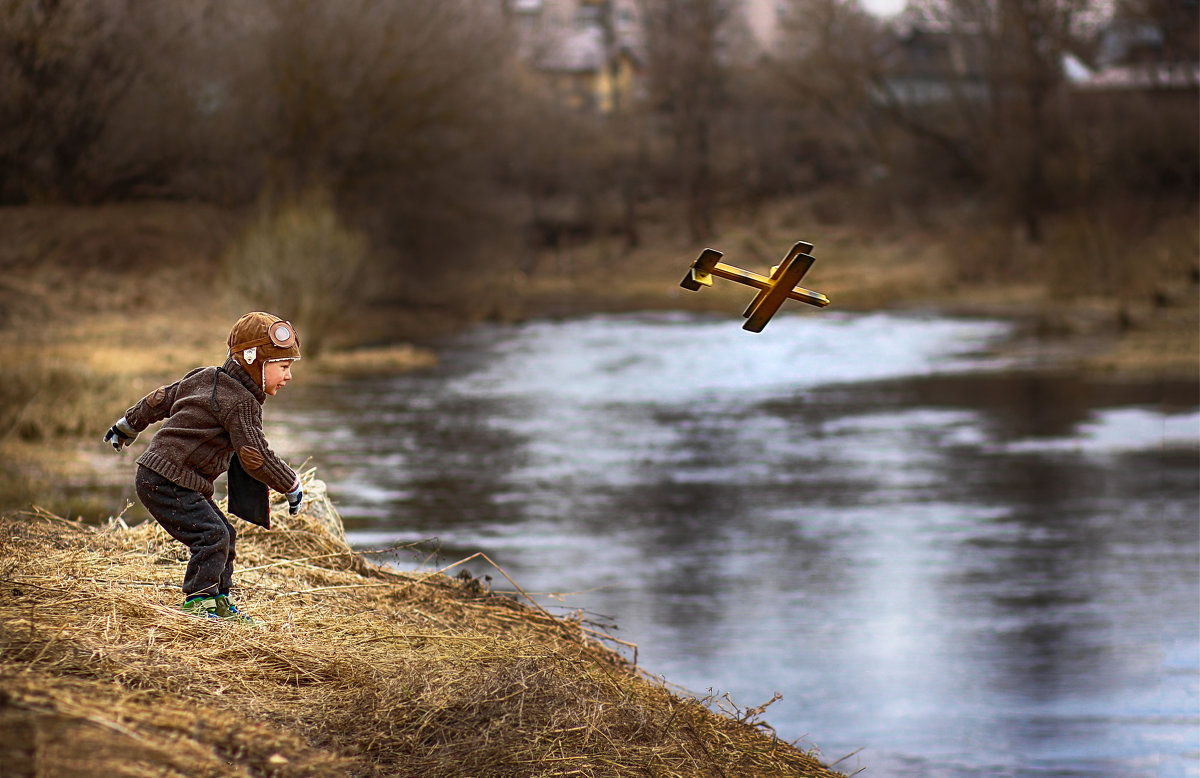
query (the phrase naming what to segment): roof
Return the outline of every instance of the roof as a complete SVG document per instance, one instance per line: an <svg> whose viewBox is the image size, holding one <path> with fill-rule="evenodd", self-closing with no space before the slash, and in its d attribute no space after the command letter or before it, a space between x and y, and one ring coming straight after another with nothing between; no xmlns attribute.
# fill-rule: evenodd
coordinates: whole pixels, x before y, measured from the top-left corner
<svg viewBox="0 0 1200 778"><path fill-rule="evenodd" d="M573 30L551 41L543 55L537 59L537 67L544 71L580 73L597 71L606 65L605 43L602 29L593 25Z"/></svg>
<svg viewBox="0 0 1200 778"><path fill-rule="evenodd" d="M1147 65L1123 65L1104 68L1090 77L1076 82L1075 87L1082 90L1120 90L1197 89L1200 84L1200 63L1172 64L1163 63Z"/></svg>

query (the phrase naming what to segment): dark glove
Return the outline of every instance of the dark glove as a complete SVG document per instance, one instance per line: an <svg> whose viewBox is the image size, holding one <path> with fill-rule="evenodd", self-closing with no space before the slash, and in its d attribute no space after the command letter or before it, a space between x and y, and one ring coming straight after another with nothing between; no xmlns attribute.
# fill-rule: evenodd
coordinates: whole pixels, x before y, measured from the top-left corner
<svg viewBox="0 0 1200 778"><path fill-rule="evenodd" d="M104 438L104 442L112 445L115 450L119 452L123 447L131 444L137 438L138 433L127 421L125 417L121 417L115 424L111 426Z"/></svg>
<svg viewBox="0 0 1200 778"><path fill-rule="evenodd" d="M301 486L297 486L293 491L286 493L287 500L289 505L289 515L295 515L298 513L303 497L303 490Z"/></svg>

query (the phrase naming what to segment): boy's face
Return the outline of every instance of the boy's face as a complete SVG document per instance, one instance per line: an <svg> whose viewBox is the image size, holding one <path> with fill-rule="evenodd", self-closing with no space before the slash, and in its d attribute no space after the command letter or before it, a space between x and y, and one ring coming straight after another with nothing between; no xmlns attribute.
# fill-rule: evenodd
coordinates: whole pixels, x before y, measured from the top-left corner
<svg viewBox="0 0 1200 778"><path fill-rule="evenodd" d="M292 379L291 369L293 361L288 360L269 362L264 365L264 391L269 396L273 396Z"/></svg>

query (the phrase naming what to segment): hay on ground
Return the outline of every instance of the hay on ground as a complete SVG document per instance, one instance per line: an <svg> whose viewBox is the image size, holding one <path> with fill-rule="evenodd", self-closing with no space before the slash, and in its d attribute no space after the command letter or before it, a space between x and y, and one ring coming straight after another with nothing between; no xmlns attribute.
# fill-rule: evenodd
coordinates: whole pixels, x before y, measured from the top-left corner
<svg viewBox="0 0 1200 778"><path fill-rule="evenodd" d="M488 591L476 580L386 569L353 552L320 515L329 502L320 498L295 518L276 504L270 532L239 522L237 600L259 623L254 628L188 616L177 609L186 550L151 521L131 529L118 520L93 528L42 512L0 517L0 759L6 775L209 776L691 776L835 776L815 758L775 739L760 726L717 714L697 700L682 698L640 675L628 661L587 635L582 625ZM311 472L304 475L313 493L321 491Z"/></svg>

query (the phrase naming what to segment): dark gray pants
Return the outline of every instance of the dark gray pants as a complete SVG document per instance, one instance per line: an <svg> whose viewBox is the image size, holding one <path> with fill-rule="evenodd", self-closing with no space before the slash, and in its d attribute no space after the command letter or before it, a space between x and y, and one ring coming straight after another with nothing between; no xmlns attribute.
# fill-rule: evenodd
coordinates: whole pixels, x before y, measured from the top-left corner
<svg viewBox="0 0 1200 778"><path fill-rule="evenodd" d="M191 557L186 569L183 590L185 596L202 593L214 595L219 593L228 594L231 588L235 553L236 531L212 499L176 484L146 467L139 465L135 481L136 490L140 500L157 522L174 538L189 548Z"/></svg>

